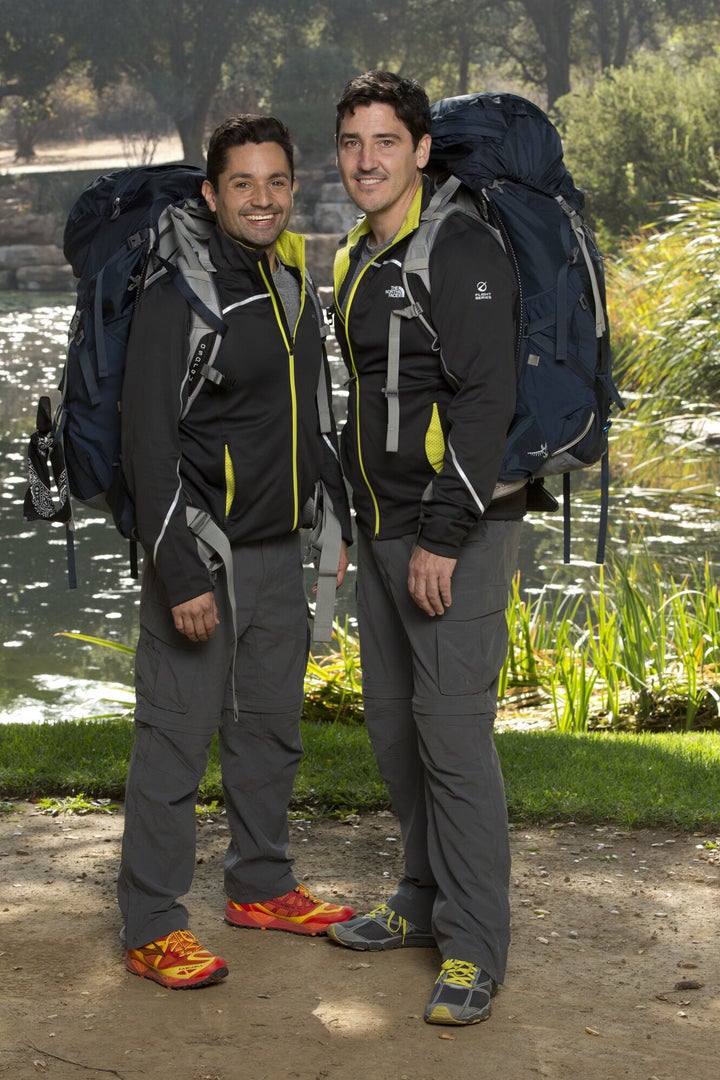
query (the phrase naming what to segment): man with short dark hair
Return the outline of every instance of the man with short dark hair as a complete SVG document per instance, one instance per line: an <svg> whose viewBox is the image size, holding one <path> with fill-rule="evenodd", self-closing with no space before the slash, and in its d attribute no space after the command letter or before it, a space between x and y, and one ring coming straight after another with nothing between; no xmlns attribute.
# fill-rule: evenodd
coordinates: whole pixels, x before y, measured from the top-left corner
<svg viewBox="0 0 720 1080"><path fill-rule="evenodd" d="M303 238L287 231L295 187L292 144L286 126L272 117L239 116L226 121L211 137L203 195L217 219L207 247L226 330L214 365L215 381L206 380L187 412L189 305L167 275L143 292L133 321L123 391L122 451L124 476L135 503L138 535L145 552L136 671L135 739L128 780L118 899L125 921L126 969L170 988L193 988L217 982L228 974L226 961L205 949L188 929L188 912L178 899L191 888L195 860L196 800L213 735L217 731L230 842L225 857L226 921L233 925L317 935L353 909L316 900L295 877L288 853L287 810L302 749L299 730L308 650L308 628L299 531L304 507L322 479L340 518L345 541L350 539L350 520L333 432L322 434L316 397L321 373L330 388L317 314L306 283ZM228 565L210 568L188 523L188 507L203 512L230 542ZM348 562L344 542L336 582L341 583Z"/></svg>
<svg viewBox="0 0 720 1080"><path fill-rule="evenodd" d="M491 999L504 976L509 937L509 840L503 780L493 740L498 675L507 652L506 606L526 503L525 491L492 501L515 402L515 325L518 297L513 269L499 243L482 222L457 212L441 224L430 257L431 290L418 295L438 338L434 340L419 318L402 319L399 354L397 449L388 443L388 332L392 311L407 307L401 272L408 244L433 189L423 172L430 153L430 110L426 94L416 82L373 70L348 83L337 106L337 158L343 185L364 216L342 244L335 260L335 329L351 377L347 422L341 438L343 468L352 486L358 526L358 612L365 717L378 762L401 823L406 871L394 895L368 913L328 929L331 940L358 950L438 946L443 965L424 1014L428 1023L474 1024L490 1016Z"/></svg>

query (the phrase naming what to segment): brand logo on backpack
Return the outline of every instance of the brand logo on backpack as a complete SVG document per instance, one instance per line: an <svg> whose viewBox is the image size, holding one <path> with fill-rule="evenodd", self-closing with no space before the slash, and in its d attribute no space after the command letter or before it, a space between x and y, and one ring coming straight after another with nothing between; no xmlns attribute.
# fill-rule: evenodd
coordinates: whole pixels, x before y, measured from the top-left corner
<svg viewBox="0 0 720 1080"><path fill-rule="evenodd" d="M486 281L478 281L475 287L475 300L492 300L492 294Z"/></svg>
<svg viewBox="0 0 720 1080"><path fill-rule="evenodd" d="M405 299L405 291L403 287L399 285L394 285L385 290L387 297L391 299Z"/></svg>
<svg viewBox="0 0 720 1080"><path fill-rule="evenodd" d="M215 336L214 332L210 332L200 340L189 364L188 383L192 387L201 372L210 348Z"/></svg>

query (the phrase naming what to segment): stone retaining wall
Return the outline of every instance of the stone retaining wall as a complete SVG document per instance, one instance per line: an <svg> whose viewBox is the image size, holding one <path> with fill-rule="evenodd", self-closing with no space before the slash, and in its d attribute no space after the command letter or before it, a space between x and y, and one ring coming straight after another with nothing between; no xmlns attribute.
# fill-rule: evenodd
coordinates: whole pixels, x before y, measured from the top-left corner
<svg viewBox="0 0 720 1080"><path fill-rule="evenodd" d="M0 290L64 292L74 293L76 282L70 267L66 262L60 246L49 244L23 243L0 246ZM306 247L308 270L318 285L330 285L332 281L332 265L335 251L341 234L308 234Z"/></svg>
<svg viewBox="0 0 720 1080"><path fill-rule="evenodd" d="M33 196L37 193L21 185L14 189L5 187L0 193L0 290L75 292L75 278L61 251L66 211L39 213L33 209ZM313 176L301 186L305 198L299 199L292 227L307 234L307 267L318 286L329 286L332 282L332 263L339 239L355 220L356 212L349 202L340 184L327 182L326 176ZM317 200L309 199L307 193L317 191Z"/></svg>
<svg viewBox="0 0 720 1080"><path fill-rule="evenodd" d="M15 195L5 195L0 200L0 290L39 291L72 291L74 287L74 278L62 252L63 224L51 213L36 213L28 207L25 200Z"/></svg>

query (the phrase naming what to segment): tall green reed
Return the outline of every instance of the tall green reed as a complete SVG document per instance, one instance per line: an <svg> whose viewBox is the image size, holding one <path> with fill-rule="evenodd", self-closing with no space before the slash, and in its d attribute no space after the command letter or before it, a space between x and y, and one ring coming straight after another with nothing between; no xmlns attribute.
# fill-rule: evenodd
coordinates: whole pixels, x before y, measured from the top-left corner
<svg viewBox="0 0 720 1080"><path fill-rule="evenodd" d="M688 730L696 725L701 711L720 727L720 598L709 559L701 569L677 579L663 571L645 552L624 562L614 559L597 569L597 578L586 592L561 590L550 584L537 591L523 593L519 574L513 581L507 612L509 646L499 680L499 703L511 710L547 706L559 731L583 731L592 726L648 726L654 714L670 709L676 715L680 701L683 727ZM322 653L310 655L305 682L305 719L350 723L362 720L362 691L359 643L347 620L335 623L332 644ZM70 632L64 636L133 653L129 647Z"/></svg>

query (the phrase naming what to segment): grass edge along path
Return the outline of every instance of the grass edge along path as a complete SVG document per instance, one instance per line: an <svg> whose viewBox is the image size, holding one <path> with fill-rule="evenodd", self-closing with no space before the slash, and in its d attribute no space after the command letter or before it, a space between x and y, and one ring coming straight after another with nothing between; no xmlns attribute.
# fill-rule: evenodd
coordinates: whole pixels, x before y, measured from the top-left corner
<svg viewBox="0 0 720 1080"><path fill-rule="evenodd" d="M561 733L551 730L538 732L502 731L495 738L505 777L509 817L512 822L613 822L625 827L673 827L684 830L713 830L720 826L720 732L659 733ZM0 800L31 799L84 794L91 798L122 799L133 736L131 720L112 719L101 721L71 721L48 725L8 724L0 726ZM314 815L342 815L389 808L390 804L364 727L302 722L304 750L291 806L294 811ZM217 747L214 740L210 762L198 795L201 802L223 801Z"/></svg>

